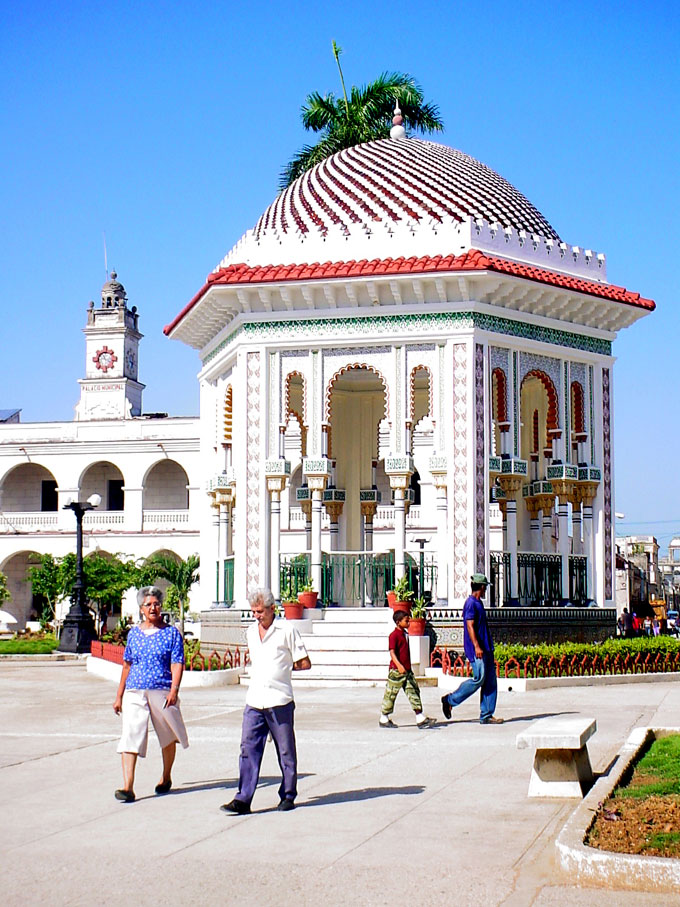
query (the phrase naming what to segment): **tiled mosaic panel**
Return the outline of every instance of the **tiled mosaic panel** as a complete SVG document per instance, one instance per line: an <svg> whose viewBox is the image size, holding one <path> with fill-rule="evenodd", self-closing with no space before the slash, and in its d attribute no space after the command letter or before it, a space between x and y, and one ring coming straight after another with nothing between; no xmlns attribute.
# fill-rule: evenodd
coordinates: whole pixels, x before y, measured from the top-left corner
<svg viewBox="0 0 680 907"><path fill-rule="evenodd" d="M261 370L260 352L248 352L247 359L246 393L247 419L246 450L246 489L247 493L246 538L246 567L247 591L260 586L260 552L261 526L260 503L261 457Z"/></svg>
<svg viewBox="0 0 680 907"><path fill-rule="evenodd" d="M602 368L602 375L603 443L603 477L605 552L604 564L605 570L605 600L611 600L613 596L613 563L612 540L612 477L611 444L610 381L610 368Z"/></svg>
<svg viewBox="0 0 680 907"><path fill-rule="evenodd" d="M203 358L204 367L243 332L251 341L289 340L306 341L337 337L357 337L365 340L403 332L411 334L452 331L463 328L478 328L488 331L611 356L611 342L590 336L482 313L460 312L432 312L426 313L360 317L348 318L298 319L287 321L262 321L248 322L239 326Z"/></svg>

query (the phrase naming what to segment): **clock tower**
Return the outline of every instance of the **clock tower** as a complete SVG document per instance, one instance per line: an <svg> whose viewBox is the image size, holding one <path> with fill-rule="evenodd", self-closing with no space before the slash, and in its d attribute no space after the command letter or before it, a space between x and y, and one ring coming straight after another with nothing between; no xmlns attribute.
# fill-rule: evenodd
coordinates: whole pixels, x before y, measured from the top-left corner
<svg viewBox="0 0 680 907"><path fill-rule="evenodd" d="M89 303L87 314L87 326L83 329L86 336L86 377L78 380L82 390L80 400L75 409L75 417L77 421L112 419L127 419L141 414L142 392L145 386L138 381L138 354L139 342L143 335L138 330L138 316L136 305L128 309L125 288L117 279L117 273L113 271L110 279L102 286L100 307L95 307L94 301Z"/></svg>

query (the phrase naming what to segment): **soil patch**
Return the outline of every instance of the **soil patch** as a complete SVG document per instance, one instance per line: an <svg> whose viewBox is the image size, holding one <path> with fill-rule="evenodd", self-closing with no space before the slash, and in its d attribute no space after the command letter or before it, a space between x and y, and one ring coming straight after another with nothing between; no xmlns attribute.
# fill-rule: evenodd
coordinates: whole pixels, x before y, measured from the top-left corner
<svg viewBox="0 0 680 907"><path fill-rule="evenodd" d="M587 844L604 850L634 854L670 857L680 857L680 734L655 740L634 767L632 775L623 786L617 788L609 799L599 805L596 819L586 839Z"/></svg>

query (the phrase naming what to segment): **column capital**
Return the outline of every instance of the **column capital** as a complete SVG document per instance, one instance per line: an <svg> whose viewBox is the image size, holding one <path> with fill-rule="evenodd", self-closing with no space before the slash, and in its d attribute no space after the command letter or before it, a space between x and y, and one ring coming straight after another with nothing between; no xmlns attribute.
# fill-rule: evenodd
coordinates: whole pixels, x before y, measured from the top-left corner
<svg viewBox="0 0 680 907"><path fill-rule="evenodd" d="M505 493L507 499L513 498L519 490L522 485L522 477L515 475L506 475L508 474L497 477L501 487Z"/></svg>

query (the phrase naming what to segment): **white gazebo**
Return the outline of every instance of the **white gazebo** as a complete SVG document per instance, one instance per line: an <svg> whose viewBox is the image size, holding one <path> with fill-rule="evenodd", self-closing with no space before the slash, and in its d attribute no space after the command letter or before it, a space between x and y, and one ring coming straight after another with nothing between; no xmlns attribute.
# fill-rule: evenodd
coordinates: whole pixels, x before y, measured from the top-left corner
<svg viewBox="0 0 680 907"><path fill-rule="evenodd" d="M201 462L206 484L201 521L202 587L214 602L244 604L248 589L267 584L279 597L282 583L296 585L310 577L324 605L382 606L392 582L407 572L414 590L440 605L462 602L473 571L491 574L493 605L613 604L612 345L618 331L654 309L654 302L607 282L605 256L565 241L525 197L495 172L459 151L428 141L393 137L341 151L316 166L281 193L208 278L204 286L165 330L168 336L193 346L201 357Z"/></svg>

